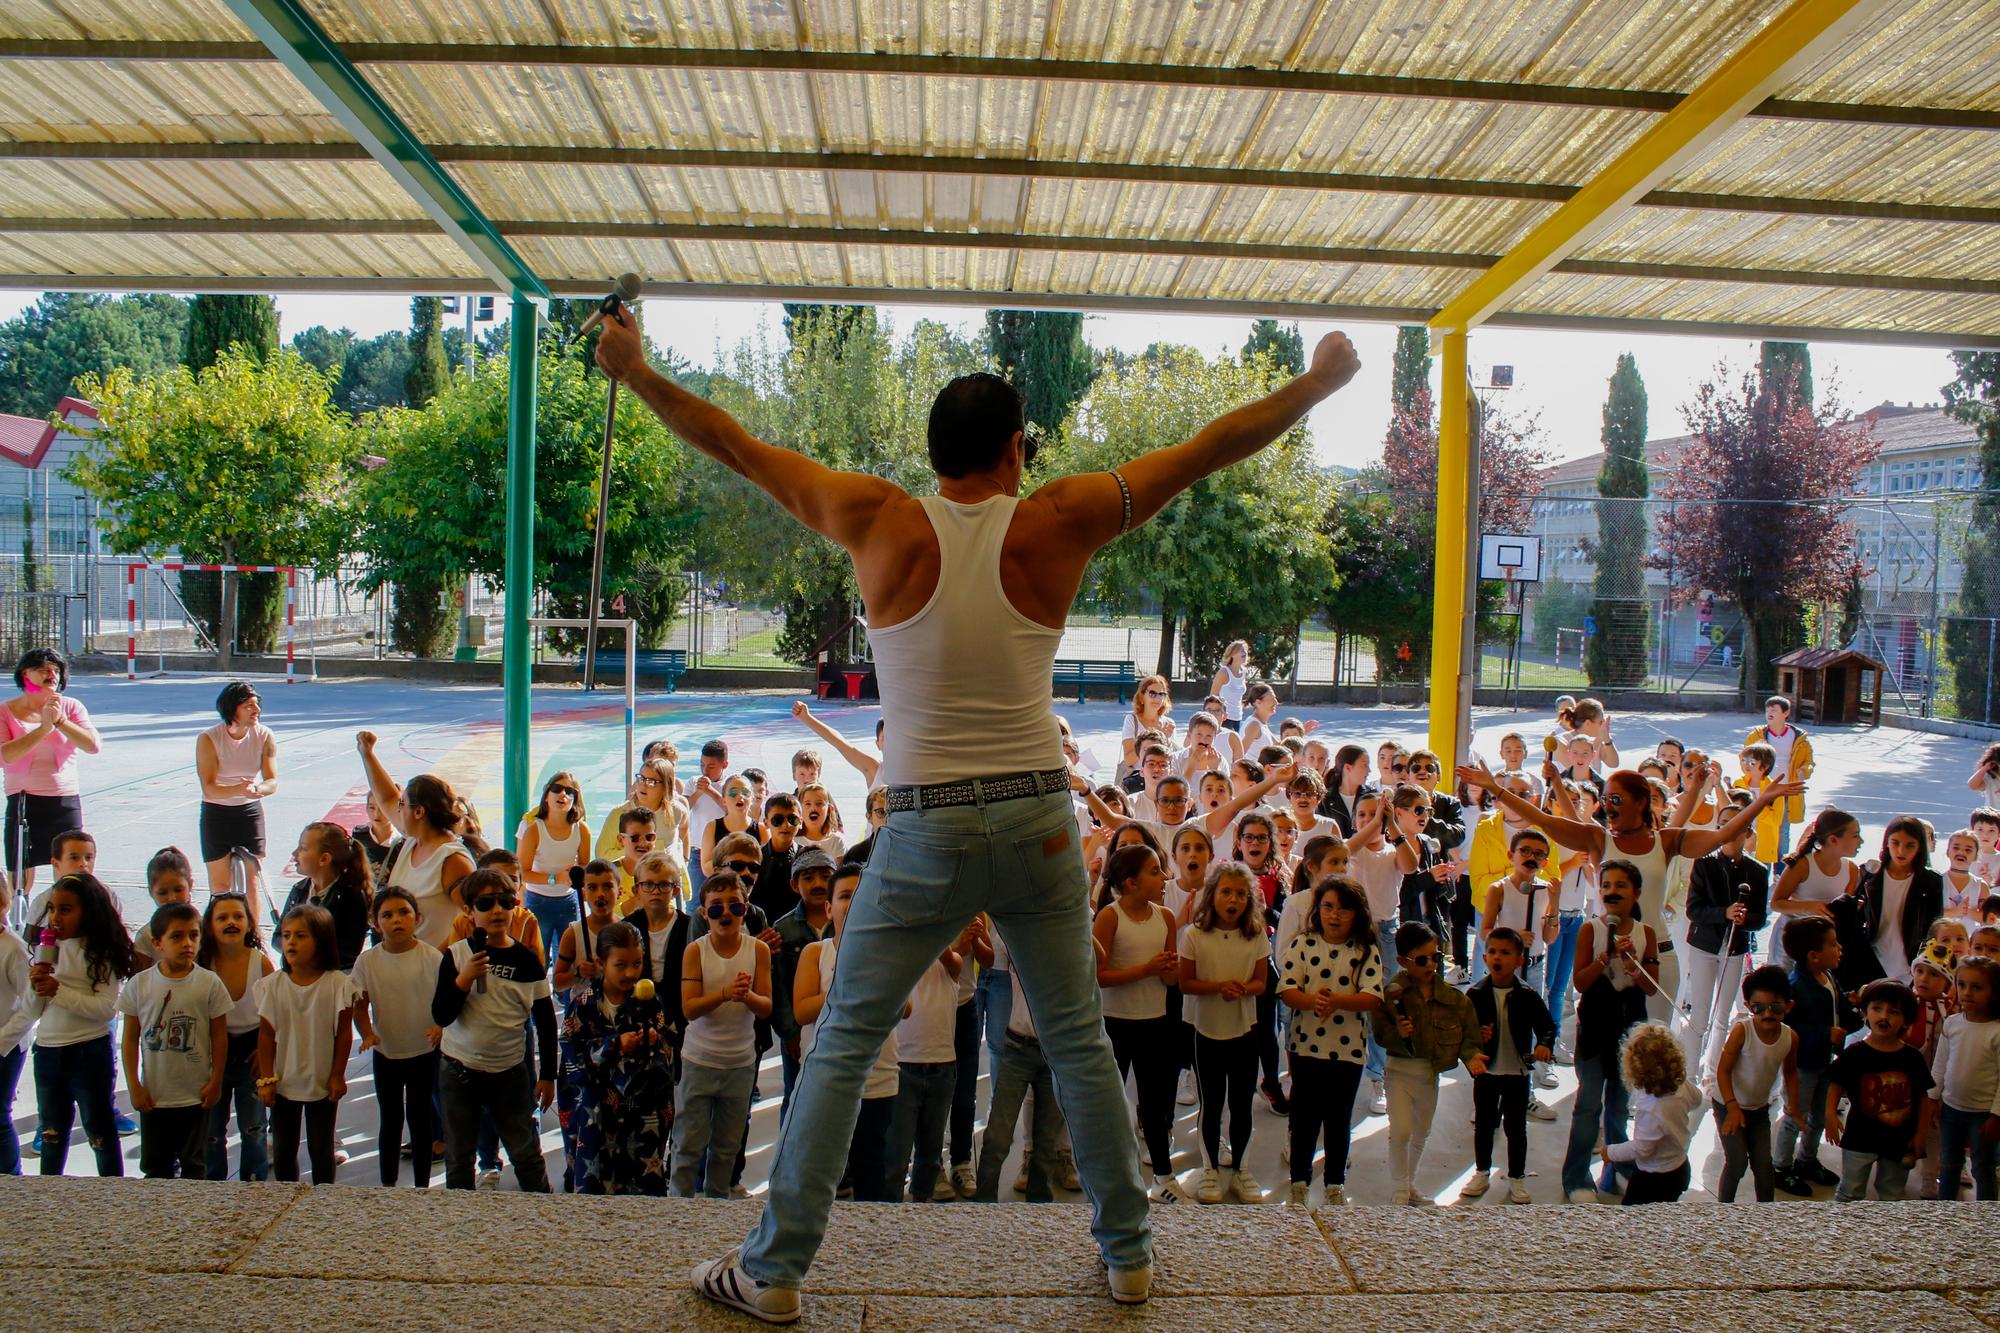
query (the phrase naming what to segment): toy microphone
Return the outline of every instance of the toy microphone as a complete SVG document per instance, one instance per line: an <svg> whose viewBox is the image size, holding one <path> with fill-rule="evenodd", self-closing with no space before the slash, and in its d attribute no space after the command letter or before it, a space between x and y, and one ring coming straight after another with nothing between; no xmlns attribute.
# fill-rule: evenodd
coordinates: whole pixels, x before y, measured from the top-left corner
<svg viewBox="0 0 2000 1333"><path fill-rule="evenodd" d="M469 941L473 954L480 954L486 952L488 940L488 933L484 927L475 926L470 932ZM487 978L483 973L475 979L474 986L476 991L483 994L487 989Z"/></svg>

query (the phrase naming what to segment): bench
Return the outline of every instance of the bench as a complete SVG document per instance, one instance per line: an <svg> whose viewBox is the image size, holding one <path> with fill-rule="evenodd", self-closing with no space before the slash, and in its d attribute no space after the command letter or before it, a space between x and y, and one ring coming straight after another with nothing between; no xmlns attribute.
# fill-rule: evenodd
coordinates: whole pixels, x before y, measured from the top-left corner
<svg viewBox="0 0 2000 1333"><path fill-rule="evenodd" d="M675 692L678 678L688 670L687 652L682 649L637 649L634 656L635 688L642 682L652 678L664 678L666 692ZM625 669L625 652L621 649L600 649L595 656L594 677L599 684L622 683ZM583 670L583 657L580 653L575 661L580 676Z"/></svg>
<svg viewBox="0 0 2000 1333"><path fill-rule="evenodd" d="M1085 690L1092 685L1116 688L1121 705L1128 702L1128 696L1135 689L1139 679L1132 663L1124 660L1089 659L1059 659L1054 662L1053 682L1057 686L1075 685L1079 704L1085 702Z"/></svg>

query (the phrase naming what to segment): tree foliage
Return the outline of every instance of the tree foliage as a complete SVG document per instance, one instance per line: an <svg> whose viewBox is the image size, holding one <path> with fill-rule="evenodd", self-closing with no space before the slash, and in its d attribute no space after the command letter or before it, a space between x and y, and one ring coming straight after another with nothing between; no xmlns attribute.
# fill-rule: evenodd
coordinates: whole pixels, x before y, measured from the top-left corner
<svg viewBox="0 0 2000 1333"><path fill-rule="evenodd" d="M278 349L278 320L273 297L261 295L203 295L196 295L189 304L185 364L196 373L214 365L227 350L240 344L253 359L263 361Z"/></svg>
<svg viewBox="0 0 2000 1333"><path fill-rule="evenodd" d="M125 366L144 378L181 362L186 338L188 303L177 296L144 294L112 298L101 294L45 293L18 316L0 324L0 413L34 417L45 417L81 375L103 376Z"/></svg>
<svg viewBox="0 0 2000 1333"><path fill-rule="evenodd" d="M1297 651L1299 627L1323 605L1334 576L1332 538L1326 518L1333 499L1331 484L1317 466L1303 425L1250 460L1198 481L1149 522L1106 546L1094 560L1087 582L1100 602L1121 608L1151 598L1162 605L1163 625L1180 622L1184 656L1204 666L1218 659L1222 645L1236 637L1262 642L1260 664L1274 677L1286 674ZM1190 349L1162 349L1158 356L1104 368L1047 458L1046 476L1110 469L1145 452L1187 440L1217 415L1266 395L1289 376L1265 359L1246 364L1230 356L1210 360Z"/></svg>
<svg viewBox="0 0 2000 1333"><path fill-rule="evenodd" d="M405 400L409 406L420 408L428 404L449 380L450 368L446 358L442 326L442 300L434 296L419 296L412 299L412 323L410 365L404 380Z"/></svg>
<svg viewBox="0 0 2000 1333"><path fill-rule="evenodd" d="M1251 333L1242 350L1242 360L1249 362L1261 356L1269 359L1275 367L1292 377L1302 374L1307 366L1302 334L1298 324L1282 325L1275 319L1260 319L1253 322Z"/></svg>
<svg viewBox="0 0 2000 1333"><path fill-rule="evenodd" d="M1410 412L1416 408L1420 396L1428 399L1432 359L1429 352L1429 330L1423 325L1399 325L1392 361L1392 381L1391 386L1392 408L1397 411Z"/></svg>
<svg viewBox="0 0 2000 1333"><path fill-rule="evenodd" d="M1647 396L1633 355L1621 353L1611 380L1603 413L1602 441L1604 456L1598 477L1597 528L1592 614L1598 631L1587 638L1585 667L1592 686L1632 687L1642 685L1647 673L1646 640L1651 617L1646 595L1644 565L1649 536L1643 499L1649 495L1650 478L1643 447L1647 438Z"/></svg>
<svg viewBox="0 0 2000 1333"><path fill-rule="evenodd" d="M2000 617L2000 352L1953 352L1957 378L1942 389L1950 412L1978 430L1981 488L1973 498L1960 536L1962 580L1955 618L1946 623L1944 652L1951 671L1958 715L1990 722L2000 716L2000 701L1990 687L1990 677L1998 664L1991 658L1988 628L1976 619Z"/></svg>
<svg viewBox="0 0 2000 1333"><path fill-rule="evenodd" d="M1029 310L988 310L986 316L988 340L997 371L1022 394L1026 419L1050 432L1060 429L1076 402L1087 392L1096 374L1095 360L1083 333L1084 315L1072 312Z"/></svg>
<svg viewBox="0 0 2000 1333"><path fill-rule="evenodd" d="M1749 707L1774 679L1769 659L1803 642L1804 607L1811 602L1844 599L1855 562L1840 497L1851 493L1862 472L1880 453L1870 418L1852 419L1831 403L1813 404L1797 392L1796 359L1781 357L1772 363L1777 381L1757 371L1705 382L1683 410L1693 439L1674 458L1662 494L1679 502L1660 518L1661 560L1672 559L1684 600L1708 591L1731 598L1744 614L1744 696Z"/></svg>

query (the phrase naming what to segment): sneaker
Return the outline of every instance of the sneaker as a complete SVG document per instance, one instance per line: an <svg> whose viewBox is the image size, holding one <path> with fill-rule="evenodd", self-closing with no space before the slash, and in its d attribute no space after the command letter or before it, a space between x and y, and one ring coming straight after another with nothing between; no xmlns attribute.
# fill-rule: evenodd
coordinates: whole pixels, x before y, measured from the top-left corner
<svg viewBox="0 0 2000 1333"><path fill-rule="evenodd" d="M1536 1088L1545 1089L1555 1089L1558 1085L1558 1079L1550 1065L1545 1063L1536 1063L1531 1074L1531 1081Z"/></svg>
<svg viewBox="0 0 2000 1333"><path fill-rule="evenodd" d="M1417 1207L1436 1207L1436 1199L1413 1187L1408 1193L1408 1198L1404 1200L1407 1205Z"/></svg>
<svg viewBox="0 0 2000 1333"><path fill-rule="evenodd" d="M1835 1187L1841 1183L1840 1175L1826 1167L1815 1158L1797 1165L1796 1170L1803 1179L1820 1186Z"/></svg>
<svg viewBox="0 0 2000 1333"><path fill-rule="evenodd" d="M1814 1187L1804 1179L1796 1169L1787 1169L1776 1173L1774 1184L1777 1190L1794 1196L1810 1197Z"/></svg>
<svg viewBox="0 0 2000 1333"><path fill-rule="evenodd" d="M1276 1080L1267 1080L1261 1086L1261 1090L1274 1114L1281 1116L1288 1116L1290 1108L1289 1099L1282 1087Z"/></svg>
<svg viewBox="0 0 2000 1333"><path fill-rule="evenodd" d="M1265 1202L1265 1193L1260 1183L1247 1171L1238 1168L1232 1180L1230 1193L1236 1201L1243 1204L1260 1205Z"/></svg>
<svg viewBox="0 0 2000 1333"><path fill-rule="evenodd" d="M1490 1172L1486 1170L1476 1170L1461 1188L1460 1193L1461 1197L1475 1198L1485 1195L1490 1187Z"/></svg>
<svg viewBox="0 0 2000 1333"><path fill-rule="evenodd" d="M500 1172L495 1169L482 1169L477 1174L475 1186L477 1190L489 1191L498 1189L500 1182Z"/></svg>
<svg viewBox="0 0 2000 1333"><path fill-rule="evenodd" d="M1013 1185L1015 1192L1025 1194L1028 1188L1032 1149L1023 1149L1020 1167Z"/></svg>
<svg viewBox="0 0 2000 1333"><path fill-rule="evenodd" d="M1368 1106L1368 1113L1373 1116L1385 1116L1388 1109L1384 1087L1381 1081L1371 1080L1371 1091Z"/></svg>
<svg viewBox="0 0 2000 1333"><path fill-rule="evenodd" d="M1571 1068L1575 1062L1573 1050L1568 1044L1559 1041L1554 1048L1553 1054L1555 1064Z"/></svg>
<svg viewBox="0 0 2000 1333"><path fill-rule="evenodd" d="M350 1160L350 1154L343 1148L336 1148L334 1154L334 1158L336 1165L346 1165Z"/></svg>
<svg viewBox="0 0 2000 1333"><path fill-rule="evenodd" d="M951 1201L957 1197L956 1183L950 1173L941 1166L933 1188L932 1201Z"/></svg>
<svg viewBox="0 0 2000 1333"><path fill-rule="evenodd" d="M1294 1181L1289 1183L1286 1200L1286 1206L1304 1207L1308 1204L1309 1188L1309 1183Z"/></svg>
<svg viewBox="0 0 2000 1333"><path fill-rule="evenodd" d="M1344 1185L1328 1184L1324 1188L1324 1206L1330 1207L1343 1206L1348 1203L1344 1191Z"/></svg>
<svg viewBox="0 0 2000 1333"><path fill-rule="evenodd" d="M137 1121L130 1116L122 1112L118 1112L115 1117L116 1132L121 1136L128 1136L137 1132L139 1127Z"/></svg>
<svg viewBox="0 0 2000 1333"><path fill-rule="evenodd" d="M795 1322L801 1313L799 1293L795 1289L778 1288L753 1278L739 1267L739 1252L733 1251L727 1256L697 1264L692 1271L692 1280L695 1291L710 1301L730 1307L764 1322L777 1324Z"/></svg>
<svg viewBox="0 0 2000 1333"><path fill-rule="evenodd" d="M1147 1301L1150 1290L1151 1267L1147 1266L1126 1270L1107 1270L1107 1278L1110 1295L1114 1302L1122 1304L1139 1304Z"/></svg>
<svg viewBox="0 0 2000 1333"><path fill-rule="evenodd" d="M1080 1181L1075 1164L1073 1150L1067 1147L1058 1148L1057 1163L1054 1174L1056 1183L1065 1190L1076 1191L1081 1189Z"/></svg>
<svg viewBox="0 0 2000 1333"><path fill-rule="evenodd" d="M1203 1204L1217 1204L1222 1201L1224 1194L1223 1185L1219 1171L1212 1167L1203 1169L1199 1175L1195 1192L1196 1200Z"/></svg>
<svg viewBox="0 0 2000 1333"><path fill-rule="evenodd" d="M1555 1111L1535 1097L1531 1097L1526 1109L1527 1119L1544 1122L1554 1122L1557 1118Z"/></svg>
<svg viewBox="0 0 2000 1333"><path fill-rule="evenodd" d="M1470 971L1462 966L1455 965L1449 969L1446 978L1449 984L1456 986L1464 986L1470 983Z"/></svg>
<svg viewBox="0 0 2000 1333"><path fill-rule="evenodd" d="M1506 1202L1512 1204L1532 1204L1532 1198L1524 1179L1516 1177L1511 1179Z"/></svg>
<svg viewBox="0 0 2000 1333"><path fill-rule="evenodd" d="M1568 1191L1566 1196L1568 1203L1576 1205L1593 1205L1599 1203L1599 1196L1595 1189L1588 1187L1579 1187Z"/></svg>
<svg viewBox="0 0 2000 1333"><path fill-rule="evenodd" d="M1198 1092L1194 1072L1191 1068L1181 1074L1177 1095L1177 1104L1183 1106L1192 1106L1198 1103Z"/></svg>
<svg viewBox="0 0 2000 1333"><path fill-rule="evenodd" d="M1409 1188L1399 1187L1392 1192L1392 1203L1399 1206L1406 1206L1411 1203L1412 1192Z"/></svg>
<svg viewBox="0 0 2000 1333"><path fill-rule="evenodd" d="M731 1186L729 1192L729 1198L733 1200L746 1200L750 1197L748 1189L740 1183Z"/></svg>
<svg viewBox="0 0 2000 1333"><path fill-rule="evenodd" d="M954 1165L950 1172L950 1180L956 1197L963 1200L972 1200L977 1191L977 1177L975 1169L970 1161ZM941 1190L938 1197L943 1197Z"/></svg>
<svg viewBox="0 0 2000 1333"><path fill-rule="evenodd" d="M1171 1175L1157 1177L1155 1184L1148 1194L1149 1201L1156 1204L1169 1204L1191 1202L1190 1196L1177 1178Z"/></svg>

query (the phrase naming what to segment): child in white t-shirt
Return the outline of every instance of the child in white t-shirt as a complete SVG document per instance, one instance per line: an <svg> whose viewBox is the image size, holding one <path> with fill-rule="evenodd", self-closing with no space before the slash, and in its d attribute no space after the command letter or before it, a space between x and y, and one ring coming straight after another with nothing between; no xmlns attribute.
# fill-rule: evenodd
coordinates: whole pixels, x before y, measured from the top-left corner
<svg viewBox="0 0 2000 1333"><path fill-rule="evenodd" d="M1188 1001L1194 1033L1194 1061L1200 1100L1200 1133L1207 1160L1195 1190L1199 1202L1263 1203L1263 1190L1244 1165L1253 1126L1252 1106L1258 1079L1256 999L1270 984L1269 948L1262 904L1246 865L1227 860L1214 866L1194 904L1178 960L1180 989ZM1229 1115L1232 1173L1225 1178L1219 1151L1225 1106Z"/></svg>
<svg viewBox="0 0 2000 1333"><path fill-rule="evenodd" d="M350 1045L354 988L348 975L338 970L338 945L333 916L323 908L303 903L287 910L280 924L279 939L283 968L256 983L260 1029L258 1090L263 1103L271 1109L271 1167L276 1180L297 1182L301 1123L303 1119L313 1184L331 1184L335 1178L335 1127L337 1107L346 1090L344 1074Z"/></svg>
<svg viewBox="0 0 2000 1333"><path fill-rule="evenodd" d="M147 1178L204 1179L206 1174L208 1110L220 1097L228 1055L227 1014L234 1002L218 975L196 965L202 915L187 901L166 903L155 912L145 932L152 942L155 966L140 972L119 992L118 1011L124 1015L122 1054L128 1089L139 1118L141 1171Z"/></svg>
<svg viewBox="0 0 2000 1333"><path fill-rule="evenodd" d="M350 976L357 990L354 1014L363 1052L372 1052L372 1072L379 1116L378 1155L382 1185L394 1187L400 1174L399 1153L406 1124L411 1150L413 1185L427 1188L432 1171L435 1128L431 1096L437 1081L441 1028L432 1021L431 1007L443 954L415 936L421 912L413 896L399 887L377 888L372 903L373 926L380 943L360 953Z"/></svg>

